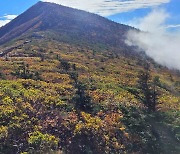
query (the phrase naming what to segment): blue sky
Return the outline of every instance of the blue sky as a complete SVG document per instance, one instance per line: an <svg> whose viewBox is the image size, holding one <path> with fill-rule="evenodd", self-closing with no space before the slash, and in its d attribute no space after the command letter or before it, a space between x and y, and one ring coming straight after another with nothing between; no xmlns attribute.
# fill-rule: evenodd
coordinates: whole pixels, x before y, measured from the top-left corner
<svg viewBox="0 0 180 154"><path fill-rule="evenodd" d="M53 2L64 5L76 8L87 10L87 11L97 13L106 17L114 21L125 24L132 24L132 21L137 20L135 19L143 18L155 8L162 8L171 15L170 16L166 21L166 24L176 27L176 25L180 25L180 0L126 0L108 0L110 1L102 0L42 0L44 1ZM0 3L0 26L5 24L12 20L15 16L20 14L33 5L39 1L37 0L1 0Z"/></svg>
<svg viewBox="0 0 180 154"><path fill-rule="evenodd" d="M142 8L137 9L135 10L131 10L127 12L124 12L109 16L107 17L112 20L120 23L124 23L127 24L133 20L136 20L138 18L143 18L149 14L153 9L163 9L167 12L169 13L170 17L167 19L166 24L171 25L180 25L180 0L172 0L168 3L162 4L154 7Z"/></svg>
<svg viewBox="0 0 180 154"><path fill-rule="evenodd" d="M9 14L18 15L25 11L27 9L34 4L38 2L38 0L0 0L0 15L1 17L6 14Z"/></svg>

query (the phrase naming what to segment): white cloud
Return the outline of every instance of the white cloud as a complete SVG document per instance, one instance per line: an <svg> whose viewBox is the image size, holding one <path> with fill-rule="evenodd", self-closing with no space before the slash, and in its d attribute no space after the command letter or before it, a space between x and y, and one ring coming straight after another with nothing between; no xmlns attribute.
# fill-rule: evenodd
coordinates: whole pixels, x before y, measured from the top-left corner
<svg viewBox="0 0 180 154"><path fill-rule="evenodd" d="M125 12L141 8L145 8L157 6L161 4L170 2L170 0L43 0L41 1L47 2L51 2L75 8L88 11L91 12L104 16L107 16L112 15L118 13Z"/></svg>
<svg viewBox="0 0 180 154"><path fill-rule="evenodd" d="M0 27L4 26L5 25L11 21L9 20L0 20Z"/></svg>
<svg viewBox="0 0 180 154"><path fill-rule="evenodd" d="M1 27L5 25L11 21L13 19L17 17L17 15L5 15L2 17L0 17L0 27Z"/></svg>
<svg viewBox="0 0 180 154"><path fill-rule="evenodd" d="M166 20L171 17L170 16L166 11L162 10L155 10L150 13L150 14L143 18L138 20L138 25L136 22L136 26L142 30L147 32L145 32L129 31L127 37L126 43L129 45L133 45L138 46L140 50L144 50L148 56L152 58L157 62L170 68L179 69L180 71L180 32L177 31L175 32L168 31L168 25L165 24ZM173 27L173 25L169 25L169 27Z"/></svg>
<svg viewBox="0 0 180 154"><path fill-rule="evenodd" d="M167 25L166 28L180 28L180 24L176 24L178 25Z"/></svg>
<svg viewBox="0 0 180 154"><path fill-rule="evenodd" d="M4 18L8 19L6 20L11 20L17 17L17 15L5 15Z"/></svg>

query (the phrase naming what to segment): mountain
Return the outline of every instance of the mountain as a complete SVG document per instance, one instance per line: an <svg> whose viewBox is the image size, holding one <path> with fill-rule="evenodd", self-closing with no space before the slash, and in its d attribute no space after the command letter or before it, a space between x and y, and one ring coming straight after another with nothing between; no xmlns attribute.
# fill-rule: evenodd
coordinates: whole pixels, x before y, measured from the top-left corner
<svg viewBox="0 0 180 154"><path fill-rule="evenodd" d="M125 43L125 36L128 30L134 28L113 22L97 15L82 11L50 3L38 2L38 3L0 29L0 144L0 153L5 154L63 153L72 154L84 154L89 153L93 154L116 153L132 153L141 154L146 153L150 154L163 153L163 154L180 153L180 102L180 73L175 70L171 70L156 63L144 54L136 51L136 47L128 47Z"/></svg>
<svg viewBox="0 0 180 154"><path fill-rule="evenodd" d="M128 47L124 44L125 35L129 29L133 29L131 27L113 22L109 20L98 15L79 10L59 5L51 3L42 2L38 2L37 4L32 7L12 21L0 29L0 44L5 43L13 39L29 33L40 31L49 31L54 34L55 39L61 39L61 41L81 42L89 44L98 44L121 49L122 48L124 49Z"/></svg>

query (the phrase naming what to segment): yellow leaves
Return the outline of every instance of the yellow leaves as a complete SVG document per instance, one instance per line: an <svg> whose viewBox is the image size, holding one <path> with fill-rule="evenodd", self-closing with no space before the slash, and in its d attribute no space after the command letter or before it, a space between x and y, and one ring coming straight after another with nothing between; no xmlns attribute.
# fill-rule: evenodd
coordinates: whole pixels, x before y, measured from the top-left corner
<svg viewBox="0 0 180 154"><path fill-rule="evenodd" d="M49 72L56 68L57 64L57 61L53 60L49 61L40 62L36 60L34 60L34 62L30 65L30 69L35 71L44 72Z"/></svg>
<svg viewBox="0 0 180 154"><path fill-rule="evenodd" d="M114 142L114 144L113 144L115 149L124 149L125 148L124 145L119 144L118 142Z"/></svg>
<svg viewBox="0 0 180 154"><path fill-rule="evenodd" d="M11 117L14 112L15 114L16 108L10 105L11 106L2 106L4 105L0 106L0 118L6 118L4 117L8 118Z"/></svg>
<svg viewBox="0 0 180 154"><path fill-rule="evenodd" d="M0 126L0 139L6 138L8 135L8 127L2 126Z"/></svg>
<svg viewBox="0 0 180 154"><path fill-rule="evenodd" d="M2 92L0 92L0 100L4 95L4 93Z"/></svg>
<svg viewBox="0 0 180 154"><path fill-rule="evenodd" d="M55 108L59 108L66 111L67 103L61 100L62 97L68 99L66 100L71 99L75 90L73 92L73 88L72 85L68 84L58 84L48 83L41 81L28 80L20 79L22 80L10 81L6 81L4 80L0 81L0 93L2 93L1 97L0 98L0 116L1 120L5 119L6 118L17 121L16 119L12 119L14 115L15 116L22 117L23 114L28 112L29 114L33 114L37 112L37 109L36 107L38 104L42 111L41 112L46 109Z"/></svg>
<svg viewBox="0 0 180 154"><path fill-rule="evenodd" d="M45 149L46 151L54 148L57 148L59 140L60 139L55 137L55 136L47 134L44 134L38 131L36 131L34 132L29 134L28 143L34 147L37 147L42 148L43 152Z"/></svg>
<svg viewBox="0 0 180 154"><path fill-rule="evenodd" d="M75 55L71 54L66 55L68 54L62 54L60 55L63 59L70 60L76 59Z"/></svg>
<svg viewBox="0 0 180 154"><path fill-rule="evenodd" d="M135 97L135 96L128 92L124 90L122 90L119 94L115 96L115 99L119 102L127 104L133 105L138 103L138 101Z"/></svg>
<svg viewBox="0 0 180 154"><path fill-rule="evenodd" d="M89 114L84 112L81 112L82 117L86 122L87 124L92 125L90 124L95 125L100 125L101 123L101 119L98 117L93 117Z"/></svg>
<svg viewBox="0 0 180 154"><path fill-rule="evenodd" d="M28 154L28 152L22 152L19 154Z"/></svg>
<svg viewBox="0 0 180 154"><path fill-rule="evenodd" d="M47 81L48 82L56 83L69 84L71 81L69 77L69 75L65 74L61 74L54 72L43 72L41 76L43 80Z"/></svg>
<svg viewBox="0 0 180 154"><path fill-rule="evenodd" d="M167 102L174 103L179 102L180 98L170 95L162 95L164 96L160 97L159 101L162 102Z"/></svg>
<svg viewBox="0 0 180 154"><path fill-rule="evenodd" d="M38 91L40 92L39 95L42 94L42 96L46 95L51 96L57 96L61 95L65 96L69 95L68 96L72 95L72 94L74 91L73 86L69 84L63 83L64 84L60 83L54 84L53 83L49 83L41 81L27 80L20 80L20 83L21 81L23 85L29 88L28 90L30 89L34 90L38 90L37 91L33 93L36 93Z"/></svg>
<svg viewBox="0 0 180 154"><path fill-rule="evenodd" d="M23 132L32 130L36 131L30 134L28 139L30 146L39 144L45 147L49 147L49 145L57 145L59 139L45 132L49 133L52 132L58 136L63 136L63 143L72 143L73 136L83 137L86 135L92 139L97 146L105 145L106 149L113 149L113 152L107 150L107 153L123 153L122 151L129 140L132 141L132 134L128 134L126 127L122 121L125 120L129 121L128 118L124 118L119 105L123 104L125 107L130 106L138 106L140 101L136 99L136 97L125 88L132 88L131 90L137 90L136 87L138 70L142 70L142 66L136 65L137 61L134 59L128 62L129 59L122 56L111 58L107 56L105 52L96 52L94 56L92 49L84 49L80 47L71 47L67 45L57 43L52 43L48 42L46 50L47 56L42 62L38 57L28 58L15 58L10 62L0 61L1 72L10 78L12 81L0 81L0 118L5 121L8 117L9 121L7 126L22 128ZM86 91L92 99L92 102L96 103L92 114L74 110L72 112L73 105L69 103L72 99L76 91L74 84L75 83L66 72L61 71L60 62L58 59L63 59L68 61L71 65L75 64L77 66L72 69L78 71L78 80L88 85ZM18 62L26 61L29 66L30 71L35 72L39 72L39 76L44 81L18 79L15 81L11 73L19 65ZM169 109L173 107L177 110L180 109L179 102L180 102L180 98L168 92L163 91L164 95L160 96L159 101L161 103L160 107ZM0 138L8 134L8 129L4 126L0 126ZM176 82L172 82L167 83L167 74L162 74L163 83L165 83L170 87ZM138 133L137 133L134 140L140 140ZM35 46L31 49L39 50L39 47ZM103 143L97 143L100 139ZM154 71L155 74L159 74L159 72ZM77 52L82 50L84 52ZM98 112L99 108L102 110Z"/></svg>
<svg viewBox="0 0 180 154"><path fill-rule="evenodd" d="M30 88L32 89L28 89L28 90L24 92L24 97L27 99L31 101L32 101L36 102L34 101L39 100L43 98L44 94L43 92L37 89L36 89Z"/></svg>
<svg viewBox="0 0 180 154"><path fill-rule="evenodd" d="M108 135L104 135L105 140L108 142L110 139Z"/></svg>
<svg viewBox="0 0 180 154"><path fill-rule="evenodd" d="M119 143L117 139L114 137L112 139L113 147L116 149L124 149L125 147L123 144Z"/></svg>
<svg viewBox="0 0 180 154"><path fill-rule="evenodd" d="M92 136L91 132L94 135L102 136L103 137L102 139L104 142L108 150L109 147L112 147L117 150L123 150L124 152L125 147L124 142L122 145L122 138L125 142L129 137L129 134L125 132L125 127L121 122L122 117L123 117L121 112L120 111L116 113L103 114L102 112L101 115L105 118L101 119L95 115L94 118L91 114L83 112L81 112L82 119L75 125L74 135L79 134L86 134L90 133ZM115 134L117 133L121 134L121 138L117 138Z"/></svg>
<svg viewBox="0 0 180 154"><path fill-rule="evenodd" d="M118 127L122 125L120 120L123 118L122 114L120 113L113 113L105 115L104 121L105 121L108 126L115 127L113 126Z"/></svg>
<svg viewBox="0 0 180 154"><path fill-rule="evenodd" d="M120 130L123 131L125 130L125 127L121 127Z"/></svg>
<svg viewBox="0 0 180 154"><path fill-rule="evenodd" d="M76 124L74 132L76 134L80 132L83 127L83 125L80 121L78 124Z"/></svg>
<svg viewBox="0 0 180 154"><path fill-rule="evenodd" d="M176 96L173 95L168 92L164 92L163 94L159 96L158 101L159 105L158 103L158 107L162 109L162 110L166 110L173 109L178 110L180 107L180 97Z"/></svg>
<svg viewBox="0 0 180 154"><path fill-rule="evenodd" d="M102 125L102 120L98 117L93 117L89 114L84 112L81 112L82 119L86 122L83 122L81 121L77 124L76 124L74 133L77 134L75 133L80 133L81 130L84 129L96 131L98 131L98 130Z"/></svg>
<svg viewBox="0 0 180 154"><path fill-rule="evenodd" d="M126 138L129 138L129 134L125 132L124 135Z"/></svg>
<svg viewBox="0 0 180 154"><path fill-rule="evenodd" d="M13 105L12 102L13 104L13 100L8 96L6 96L6 97L2 99L3 106L4 105Z"/></svg>
<svg viewBox="0 0 180 154"><path fill-rule="evenodd" d="M94 116L94 117L90 114L89 113L81 112L82 120L78 122L75 126L74 134L82 133L82 131L84 132L89 131L93 132L95 134L101 133L105 133L106 132L108 134L104 134L104 139L105 139L107 143L110 139L109 137L115 133L115 131L119 130L119 131L123 132L124 135L127 139L128 137L128 133L125 132L125 127L121 122L121 118L122 120L123 116L121 112L119 113L104 114L104 119L100 119L98 116ZM114 139L116 139L115 137Z"/></svg>
<svg viewBox="0 0 180 154"><path fill-rule="evenodd" d="M62 107L66 106L66 103L64 101L60 100L58 96L47 96L43 99L45 99L42 103L49 107L51 106L56 107Z"/></svg>
<svg viewBox="0 0 180 154"><path fill-rule="evenodd" d="M94 91L92 91L88 94L93 98L94 101L99 103L105 100L107 96L106 93L103 93L98 89Z"/></svg>
<svg viewBox="0 0 180 154"><path fill-rule="evenodd" d="M21 98L15 98L16 103L17 103L19 104L23 102L23 99Z"/></svg>

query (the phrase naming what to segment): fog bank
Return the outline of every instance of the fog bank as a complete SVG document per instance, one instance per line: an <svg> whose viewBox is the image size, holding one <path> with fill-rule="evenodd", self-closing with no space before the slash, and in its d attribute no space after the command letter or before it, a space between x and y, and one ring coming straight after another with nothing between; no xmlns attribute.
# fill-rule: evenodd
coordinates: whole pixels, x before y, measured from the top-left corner
<svg viewBox="0 0 180 154"><path fill-rule="evenodd" d="M172 31L168 28L176 27L175 28L179 26L173 25L166 25L165 23L168 18L170 18L170 16L166 11L162 10L153 10L152 12L145 17L141 19L137 19L136 22L135 26L144 32L131 31L128 32L127 37L126 43L131 46L133 45L138 47L140 50L144 50L148 56L152 58L158 63L168 67L180 70L180 32L176 31Z"/></svg>

